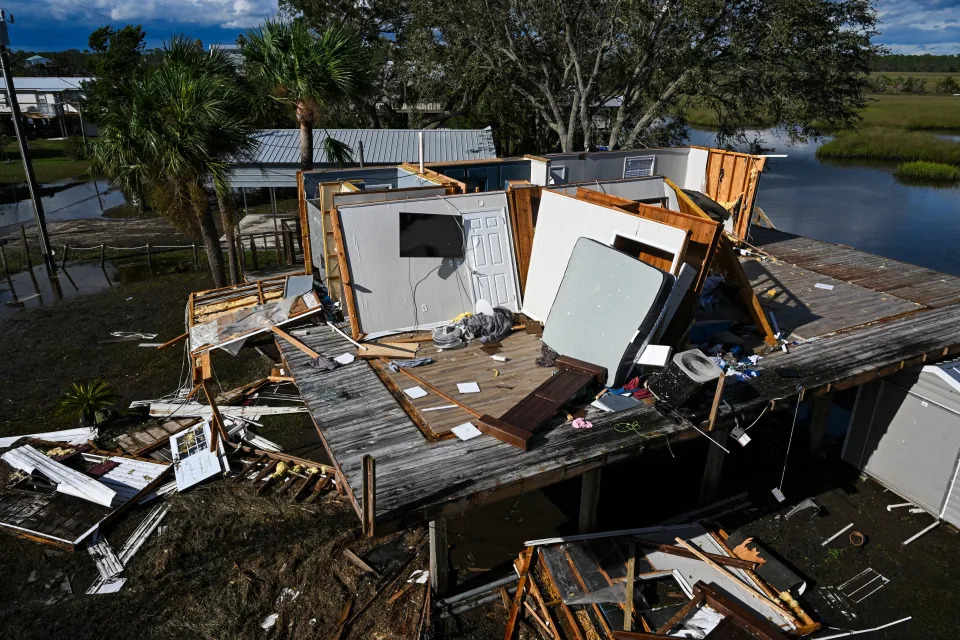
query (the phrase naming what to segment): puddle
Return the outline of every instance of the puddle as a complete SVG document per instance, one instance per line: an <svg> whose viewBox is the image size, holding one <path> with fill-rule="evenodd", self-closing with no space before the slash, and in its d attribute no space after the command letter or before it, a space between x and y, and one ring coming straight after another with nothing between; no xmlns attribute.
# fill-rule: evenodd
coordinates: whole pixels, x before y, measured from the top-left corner
<svg viewBox="0 0 960 640"><path fill-rule="evenodd" d="M105 210L124 204L125 198L119 189L111 189L106 179L77 181L74 177L40 185L41 198L47 221L66 220L101 217ZM0 227L23 224L32 224L35 218L26 183L21 183L5 188L0 196Z"/></svg>
<svg viewBox="0 0 960 640"><path fill-rule="evenodd" d="M146 264L132 264L118 267L108 262L103 268L98 264L87 264L69 265L64 269L58 269L56 278L49 278L43 265L34 266L32 270L11 274L5 277L0 277L0 319L27 310L54 305L63 300L99 292L127 283L143 280L150 276L150 272Z"/></svg>

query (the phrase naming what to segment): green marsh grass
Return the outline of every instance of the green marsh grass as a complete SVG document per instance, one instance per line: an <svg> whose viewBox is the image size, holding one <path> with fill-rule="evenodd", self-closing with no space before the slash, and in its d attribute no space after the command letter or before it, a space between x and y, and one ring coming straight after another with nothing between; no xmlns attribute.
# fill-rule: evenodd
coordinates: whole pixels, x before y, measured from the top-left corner
<svg viewBox="0 0 960 640"><path fill-rule="evenodd" d="M960 181L960 167L948 164L922 161L902 163L896 170L894 174L900 180L912 182L955 183Z"/></svg>
<svg viewBox="0 0 960 640"><path fill-rule="evenodd" d="M823 159L863 159L889 161L923 161L947 164L960 165L960 143L938 137L933 133L882 128L871 128L852 132L841 132L836 138L818 148L817 157Z"/></svg>

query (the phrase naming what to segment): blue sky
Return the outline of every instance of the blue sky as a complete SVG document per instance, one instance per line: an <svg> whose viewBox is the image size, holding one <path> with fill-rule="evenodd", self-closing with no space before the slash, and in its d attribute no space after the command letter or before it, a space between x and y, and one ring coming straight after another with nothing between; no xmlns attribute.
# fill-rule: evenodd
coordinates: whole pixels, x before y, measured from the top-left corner
<svg viewBox="0 0 960 640"><path fill-rule="evenodd" d="M182 32L206 43L232 43L238 34L276 13L278 0L13 0L1 4L8 13L12 12L17 20L10 28L11 45L16 48L39 50L54 50L86 47L87 37L92 30L105 24L142 24L147 32L148 47L159 46L171 33ZM877 5L882 23L879 41L896 53L960 54L960 0L878 0Z"/></svg>

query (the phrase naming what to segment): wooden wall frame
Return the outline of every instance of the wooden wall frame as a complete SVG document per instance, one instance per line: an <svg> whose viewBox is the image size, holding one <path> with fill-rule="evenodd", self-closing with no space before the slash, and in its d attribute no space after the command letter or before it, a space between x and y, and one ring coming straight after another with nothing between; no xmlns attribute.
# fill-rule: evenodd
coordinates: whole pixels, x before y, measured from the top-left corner
<svg viewBox="0 0 960 640"><path fill-rule="evenodd" d="M525 184L509 184L507 191L508 215L511 226L521 294L525 294L527 274L530 262L535 227L534 214L538 210L541 191L541 187L529 183Z"/></svg>
<svg viewBox="0 0 960 640"><path fill-rule="evenodd" d="M597 204L613 207L644 218L688 231L689 240L682 260L698 270L698 275L694 282L693 290L698 294L701 290L714 258L722 231L720 224L708 218L669 210L590 190L579 186L575 197Z"/></svg>

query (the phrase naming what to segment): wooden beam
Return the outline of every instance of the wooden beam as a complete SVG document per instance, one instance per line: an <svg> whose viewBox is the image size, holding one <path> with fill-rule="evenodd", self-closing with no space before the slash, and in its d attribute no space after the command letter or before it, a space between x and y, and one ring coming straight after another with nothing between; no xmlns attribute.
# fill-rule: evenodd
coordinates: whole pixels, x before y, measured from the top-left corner
<svg viewBox="0 0 960 640"><path fill-rule="evenodd" d="M521 553L520 560L520 564L519 579L517 587L508 615L505 631L504 640L514 640L516 633L516 624L518 620L521 604L524 600L524 595L526 584L530 577L529 574L533 557L534 547L528 547Z"/></svg>
<svg viewBox="0 0 960 640"><path fill-rule="evenodd" d="M206 380L201 380L200 385L206 396L212 412L212 421L224 445L229 441L229 438L223 419L213 395L206 384ZM209 450L213 452L217 451L219 440L215 437L211 437Z"/></svg>
<svg viewBox="0 0 960 640"><path fill-rule="evenodd" d="M725 375L720 375L718 378L714 396L710 412L706 431L710 432L714 430L719 407L722 400L726 377Z"/></svg>
<svg viewBox="0 0 960 640"><path fill-rule="evenodd" d="M737 289L744 308L767 344L776 345L777 341L772 328L763 309L741 264L735 253L733 242L728 236L724 235L721 240L717 256L718 268L728 276Z"/></svg>
<svg viewBox="0 0 960 640"><path fill-rule="evenodd" d="M298 212L303 251L304 267L304 273L308 275L312 274L313 270L312 257L312 248L310 242L309 220L307 212L307 205L305 189L304 176L302 171L297 171Z"/></svg>
<svg viewBox="0 0 960 640"><path fill-rule="evenodd" d="M598 468L587 472L582 476L578 529L578 533L588 533L593 531L596 527L596 517L599 500L602 468Z"/></svg>
<svg viewBox="0 0 960 640"><path fill-rule="evenodd" d="M343 237L342 227L338 210L334 208L330 213L330 217L333 228L334 238L337 254L343 298L345 299L351 327L352 335L355 340L359 340L361 335L358 310L354 293L352 279L349 267L349 262Z"/></svg>
<svg viewBox="0 0 960 640"><path fill-rule="evenodd" d="M450 567L448 551L447 522L444 518L438 518L430 521L428 525L429 539L429 561L430 585L433 592L438 596L445 596L450 586Z"/></svg>
<svg viewBox="0 0 960 640"><path fill-rule="evenodd" d="M156 347L157 350L163 349L179 342L187 338L189 336L186 332Z"/></svg>
<svg viewBox="0 0 960 640"><path fill-rule="evenodd" d="M660 552L687 558L694 558L698 557L687 549L668 544L652 541L640 539L635 539L636 544L642 548L655 550ZM704 552L700 552L704 555L710 558L713 562L741 569L754 570L759 566L759 563L749 561L734 557L727 557L715 554Z"/></svg>
<svg viewBox="0 0 960 640"><path fill-rule="evenodd" d="M768 605L789 620L793 620L793 614L783 608L777 603L762 595L724 567L715 562L696 546L684 541L681 537L676 537L675 540L679 545L689 551L716 571L730 580L743 592L753 598Z"/></svg>
<svg viewBox="0 0 960 640"><path fill-rule="evenodd" d="M833 392L814 396L809 430L810 440L810 449L812 453L817 454L821 453L830 410L833 400Z"/></svg>
<svg viewBox="0 0 960 640"><path fill-rule="evenodd" d="M626 566L625 600L624 611L624 631L630 632L632 628L634 590L636 555L636 545L633 541L628 544L628 556Z"/></svg>
<svg viewBox="0 0 960 640"><path fill-rule="evenodd" d="M270 329L273 333L287 342L314 360L320 357L320 354L278 327L272 325Z"/></svg>
<svg viewBox="0 0 960 640"><path fill-rule="evenodd" d="M406 368L399 368L400 372L449 402L454 403L462 409L476 418L481 418L484 414L481 413L456 399L410 371ZM383 363L388 364L389 360L381 357L380 359Z"/></svg>
<svg viewBox="0 0 960 640"><path fill-rule="evenodd" d="M364 455L362 460L363 466L362 490L363 494L362 509L362 526L364 534L368 537L374 537L375 533L375 459L369 455Z"/></svg>

